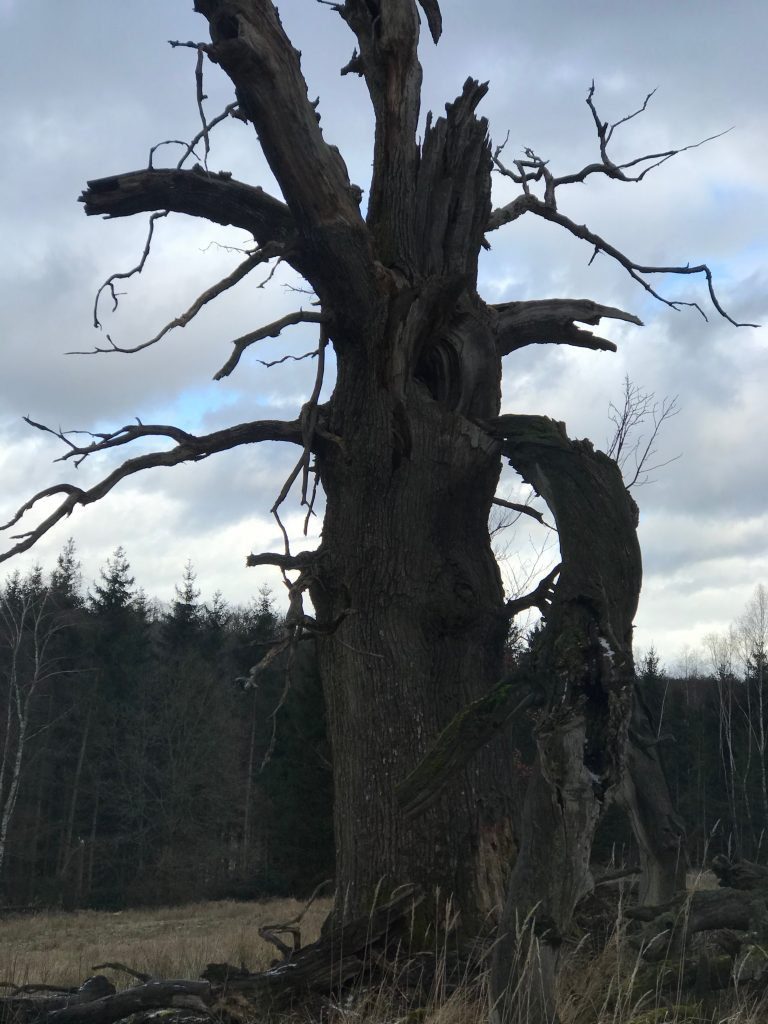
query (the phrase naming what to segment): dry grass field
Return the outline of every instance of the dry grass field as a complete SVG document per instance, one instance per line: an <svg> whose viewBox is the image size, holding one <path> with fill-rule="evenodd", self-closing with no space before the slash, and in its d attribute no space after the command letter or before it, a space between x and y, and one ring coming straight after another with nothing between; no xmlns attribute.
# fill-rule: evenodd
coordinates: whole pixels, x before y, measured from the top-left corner
<svg viewBox="0 0 768 1024"><path fill-rule="evenodd" d="M0 919L0 981L21 985L31 983L78 985L93 972L94 966L106 961L117 962L160 978L196 978L208 962L244 963L250 970L266 969L278 952L258 935L259 925L293 919L305 905L296 900L276 899L259 903L209 902L170 908L124 911L116 913L87 911L36 914ZM316 940L329 907L328 900L319 900L310 907L302 922L302 942ZM117 986L132 983L125 975L114 975Z"/></svg>
<svg viewBox="0 0 768 1024"><path fill-rule="evenodd" d="M77 985L94 972L94 967L107 961L118 962L160 978L196 978L208 962L244 963L250 970L266 969L276 957L276 950L258 936L258 926L293 919L304 907L298 900L276 899L259 903L209 902L178 907L113 913L88 911L17 916L0 919L0 982L24 985L31 983ZM560 1003L563 1024L768 1024L767 1001L740 995L723 1002L662 1008L670 1002L651 991L637 991L630 979L641 966L636 950L627 949L620 929L596 958L581 941L569 954ZM447 995L438 984L426 1007L406 1006L392 998L392 988L383 986L359 992L357 998L339 1005L327 1004L321 1019L328 1024L488 1024L488 1001L482 978ZM330 901L321 899L310 907L302 922L302 940L305 944L317 938ZM689 875L689 888L713 888L716 881L709 871ZM128 975L104 970L120 988L136 983ZM315 1017L304 1013L301 1024L313 1024ZM509 1024L528 1024L522 1019Z"/></svg>
<svg viewBox="0 0 768 1024"><path fill-rule="evenodd" d="M0 918L0 981L16 985L37 984L79 985L101 962L116 962L163 979L180 978L195 979L208 962L243 963L252 971L268 968L277 956L277 950L258 936L258 926L293 919L304 907L303 901L276 899L258 903L208 902L176 907L114 913L90 911L47 913ZM464 991L443 998L438 991L433 1004L412 1018L420 1024L487 1024L486 1002L474 992ZM353 1007L329 1005L323 1016L324 1024L395 1024L389 992L379 989L365 993ZM302 919L302 944L316 939L331 902L323 898L313 903ZM119 988L137 983L121 972L104 971ZM302 1016L302 1024L310 1024L309 1018Z"/></svg>

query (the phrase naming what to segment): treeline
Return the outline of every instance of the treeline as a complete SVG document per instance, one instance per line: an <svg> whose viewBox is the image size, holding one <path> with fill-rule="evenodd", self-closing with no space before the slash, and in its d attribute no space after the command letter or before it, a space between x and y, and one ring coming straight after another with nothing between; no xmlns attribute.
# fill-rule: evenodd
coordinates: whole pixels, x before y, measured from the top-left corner
<svg viewBox="0 0 768 1024"><path fill-rule="evenodd" d="M0 590L0 905L54 904L116 908L134 904L178 902L203 898L305 892L333 872L331 769L320 684L311 650L298 651L289 667L277 661L249 688L242 682L283 628L268 589L248 606L229 606L218 593L210 604L202 604L190 563L169 608L162 608L137 588L124 552L119 548L101 571L100 580L85 593L74 545L70 540L50 575L39 569L9 578Z"/></svg>
<svg viewBox="0 0 768 1024"><path fill-rule="evenodd" d="M653 648L639 662L640 694L650 710L661 757L675 805L687 828L689 854L694 865L703 865L716 853L768 863L768 591L763 584L757 586L742 614L725 633L706 636L701 651L687 650L673 671L664 670ZM613 810L601 825L599 853L602 859L616 853L621 860L634 859L629 829L618 810Z"/></svg>
<svg viewBox="0 0 768 1024"><path fill-rule="evenodd" d="M686 674L668 678L651 657L645 665L647 699L653 702L660 745L672 793L687 825L692 856L701 864L707 852L768 862L768 690L767 652L768 642L768 591L759 585L741 620L725 634L706 637L703 664L694 660Z"/></svg>
<svg viewBox="0 0 768 1024"><path fill-rule="evenodd" d="M301 644L290 661L277 659L247 687L244 680L284 629L268 589L247 606L229 606L220 594L203 604L189 563L169 608L148 599L134 581L126 555L119 547L88 592L84 590L74 544L69 542L49 575L41 569L11 576L0 588L0 905L48 905L110 907L216 898L308 893L333 871L331 754L327 742L322 694L312 644ZM715 853L768 861L768 591L760 585L740 618L726 634L709 636L698 658L688 652L676 671L665 671L653 649L639 661L640 695L648 706L673 797L688 830L690 859L700 865ZM603 818L594 853L598 861L637 862L633 841L623 814L615 807ZM520 806L534 746L531 718L512 723ZM508 651L513 661L526 641L518 635Z"/></svg>

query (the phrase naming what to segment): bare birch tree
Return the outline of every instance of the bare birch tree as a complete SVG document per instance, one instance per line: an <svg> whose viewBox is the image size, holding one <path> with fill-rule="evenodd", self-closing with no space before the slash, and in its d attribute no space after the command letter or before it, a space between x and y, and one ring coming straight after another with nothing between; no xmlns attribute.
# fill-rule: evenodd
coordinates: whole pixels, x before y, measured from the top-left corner
<svg viewBox="0 0 768 1024"><path fill-rule="evenodd" d="M18 800L23 771L28 757L29 744L33 738L37 703L52 680L64 675L57 658L52 653L54 639L63 627L57 620L46 592L38 593L21 590L11 597L7 588L0 596L0 677L5 705L0 761L0 873L5 861L12 821Z"/></svg>

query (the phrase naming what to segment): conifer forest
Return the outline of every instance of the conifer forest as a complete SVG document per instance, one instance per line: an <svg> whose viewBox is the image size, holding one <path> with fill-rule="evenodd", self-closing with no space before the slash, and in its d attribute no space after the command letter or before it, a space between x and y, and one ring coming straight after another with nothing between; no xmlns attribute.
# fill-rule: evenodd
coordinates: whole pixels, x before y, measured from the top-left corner
<svg viewBox="0 0 768 1024"><path fill-rule="evenodd" d="M74 546L70 541L51 570L11 575L0 589L0 682L2 763L0 767L0 855L3 905L120 908L137 905L170 904L201 898L243 898L307 892L333 872L330 761L317 668L304 652L292 662L287 691L285 660L261 675L258 687L247 687L247 672L280 633L281 621L266 590L246 607L230 607L220 594L202 604L192 565L186 566L170 608L160 608L134 581L126 554L119 547L92 586L84 589Z"/></svg>
<svg viewBox="0 0 768 1024"><path fill-rule="evenodd" d="M256 899L274 895L306 896L333 872L332 769L322 693L313 650L308 644L287 670L287 658L278 659L250 686L249 670L283 634L283 616L266 588L247 606L230 606L222 594L201 602L193 565L186 565L169 608L152 599L134 579L126 553L119 547L89 587L82 580L74 541L69 541L52 568L11 574L0 588L0 691L3 753L0 798L0 856L3 905L111 908L167 904L202 898ZM768 793L766 789L768 592L761 584L726 633L709 635L700 651L687 650L671 665L663 665L654 649L641 654L638 671L667 779L685 829L691 863L702 865L717 855L763 861L768 853ZM605 868L637 864L639 855L625 817L618 808L607 815L596 838L594 856ZM518 819L534 755L533 718L512 723ZM512 632L506 649L509 666L520 658L529 641L521 632Z"/></svg>

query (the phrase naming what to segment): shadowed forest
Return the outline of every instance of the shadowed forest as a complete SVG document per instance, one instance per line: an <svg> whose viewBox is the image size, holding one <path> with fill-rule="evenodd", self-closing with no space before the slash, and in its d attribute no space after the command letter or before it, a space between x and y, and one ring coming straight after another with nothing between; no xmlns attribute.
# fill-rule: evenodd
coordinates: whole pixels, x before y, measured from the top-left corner
<svg viewBox="0 0 768 1024"><path fill-rule="evenodd" d="M108 908L181 902L204 897L250 897L305 892L333 873L330 767L319 679L309 650L296 653L287 676L285 660L260 675L258 687L246 689L244 676L281 629L268 591L246 607L230 607L220 594L203 605L191 565L187 566L171 607L163 608L146 596L134 580L126 557L120 548L87 593L83 588L74 547L69 543L52 571L10 576L0 593L1 811L2 904Z"/></svg>
<svg viewBox="0 0 768 1024"><path fill-rule="evenodd" d="M304 643L290 660L277 658L252 686L248 671L283 634L284 624L267 589L247 606L230 606L221 593L203 603L192 566L188 562L169 608L147 596L134 578L125 552L119 547L90 588L83 585L74 542L68 542L53 569L9 576L0 590L0 720L2 724L1 822L2 904L12 907L119 908L225 898L304 897L333 872L332 768L321 689L312 642ZM765 862L768 849L766 642L766 592L762 585L727 634L708 636L701 652L686 651L675 667L665 668L653 648L639 659L638 672L675 805L685 824L692 864L703 865L716 854ZM623 812L616 806L607 812L595 839L595 863L617 869L638 865L638 854ZM519 815L534 755L533 716L512 720ZM506 649L510 666L524 654L529 638L514 631Z"/></svg>

